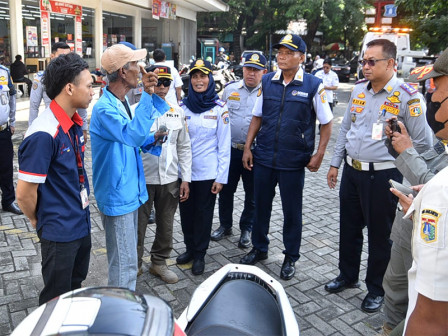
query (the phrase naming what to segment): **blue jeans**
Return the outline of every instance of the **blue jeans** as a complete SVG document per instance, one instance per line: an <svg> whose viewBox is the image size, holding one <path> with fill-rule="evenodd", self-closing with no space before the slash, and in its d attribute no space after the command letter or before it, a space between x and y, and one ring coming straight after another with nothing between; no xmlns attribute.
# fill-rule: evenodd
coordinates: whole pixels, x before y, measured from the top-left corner
<svg viewBox="0 0 448 336"><path fill-rule="evenodd" d="M118 216L108 216L100 213L106 236L106 244L109 269L108 286L128 288L135 291L137 275L137 238L138 216L138 209L127 214Z"/></svg>

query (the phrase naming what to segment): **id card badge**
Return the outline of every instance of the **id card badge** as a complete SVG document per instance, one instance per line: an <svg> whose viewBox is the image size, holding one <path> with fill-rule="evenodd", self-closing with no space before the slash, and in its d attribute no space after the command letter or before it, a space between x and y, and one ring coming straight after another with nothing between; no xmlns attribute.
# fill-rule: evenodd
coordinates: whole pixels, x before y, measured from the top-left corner
<svg viewBox="0 0 448 336"><path fill-rule="evenodd" d="M89 204L89 198L87 193L87 189L86 188L82 188L80 192L82 207L82 209L85 209Z"/></svg>
<svg viewBox="0 0 448 336"><path fill-rule="evenodd" d="M381 123L374 123L372 127L372 139L375 140L382 140L383 134L383 124Z"/></svg>

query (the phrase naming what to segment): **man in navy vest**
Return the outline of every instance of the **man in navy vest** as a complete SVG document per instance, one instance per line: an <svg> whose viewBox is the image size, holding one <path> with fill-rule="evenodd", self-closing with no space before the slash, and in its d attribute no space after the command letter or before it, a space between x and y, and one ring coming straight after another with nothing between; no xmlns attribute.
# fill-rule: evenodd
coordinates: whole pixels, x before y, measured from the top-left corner
<svg viewBox="0 0 448 336"><path fill-rule="evenodd" d="M320 166L331 134L332 116L322 81L316 77L305 73L300 65L305 61L306 45L298 35L287 34L274 47L278 49L277 60L280 71L263 76L262 85L255 103L252 119L244 148L243 164L246 169L254 170L255 215L252 236L253 249L240 260L242 264L254 264L261 260L267 259L269 241L268 236L272 205L276 185L279 184L284 217L283 236L285 258L281 270L280 277L285 280L291 279L295 273L295 263L299 258L302 230L302 195L304 184L305 167L312 172L316 172ZM322 125L318 151L314 153L316 117ZM252 156L251 147L257 135L256 147Z"/></svg>

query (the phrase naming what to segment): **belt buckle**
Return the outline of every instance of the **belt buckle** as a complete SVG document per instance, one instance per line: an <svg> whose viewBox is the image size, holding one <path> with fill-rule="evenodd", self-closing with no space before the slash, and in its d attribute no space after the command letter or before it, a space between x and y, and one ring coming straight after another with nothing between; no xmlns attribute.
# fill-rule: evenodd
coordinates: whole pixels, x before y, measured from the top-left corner
<svg viewBox="0 0 448 336"><path fill-rule="evenodd" d="M243 151L244 149L244 144L237 144L237 149Z"/></svg>
<svg viewBox="0 0 448 336"><path fill-rule="evenodd" d="M2 131L6 129L7 129L8 125L8 123L4 123L6 124L0 125L0 131Z"/></svg>
<svg viewBox="0 0 448 336"><path fill-rule="evenodd" d="M362 171L362 165L360 161L353 159L352 160L352 167L357 170L360 171Z"/></svg>

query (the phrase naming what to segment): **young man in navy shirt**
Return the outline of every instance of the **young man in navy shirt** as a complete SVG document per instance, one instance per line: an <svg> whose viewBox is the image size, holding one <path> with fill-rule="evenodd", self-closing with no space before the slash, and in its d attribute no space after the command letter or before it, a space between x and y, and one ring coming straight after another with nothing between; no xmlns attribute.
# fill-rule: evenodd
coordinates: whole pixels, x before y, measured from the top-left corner
<svg viewBox="0 0 448 336"><path fill-rule="evenodd" d="M45 73L43 80L48 97L52 100L48 108L38 116L29 128L19 149L19 172L17 188L17 199L23 211L37 231L41 243L42 271L44 286L39 298L40 305L68 291L80 288L82 281L87 277L90 256L91 244L90 231L91 227L88 203L89 186L84 165L84 153L85 147L82 129L83 121L76 111L80 108L87 108L93 97L92 79L88 69L88 64L77 54L72 53L58 57L51 61Z"/></svg>

